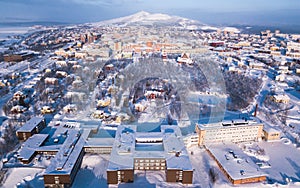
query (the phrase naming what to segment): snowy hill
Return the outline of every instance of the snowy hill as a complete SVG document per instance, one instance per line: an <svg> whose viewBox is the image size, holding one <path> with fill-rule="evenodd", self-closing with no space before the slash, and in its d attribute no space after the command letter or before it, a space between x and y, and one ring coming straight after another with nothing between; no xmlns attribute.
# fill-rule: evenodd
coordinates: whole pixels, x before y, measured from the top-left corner
<svg viewBox="0 0 300 188"><path fill-rule="evenodd" d="M210 26L199 21L185 18L177 16L173 16L165 14L157 13L151 13L143 11L127 16L109 20L99 22L91 23L92 26L104 26L106 25L121 26L119 27L126 26L172 26L184 29L194 30L215 31L219 30L224 31L226 31L238 33L240 32L237 28L231 27L223 27L221 28Z"/></svg>
<svg viewBox="0 0 300 188"><path fill-rule="evenodd" d="M176 26L188 29L197 29L205 25L198 21L180 17L176 16L171 16L166 14L154 13L150 13L143 11L142 11L135 14L123 17L105 21L95 23L91 24L95 26L108 25L113 25L124 26L137 25L154 26L152 25L163 26L167 25L170 26Z"/></svg>

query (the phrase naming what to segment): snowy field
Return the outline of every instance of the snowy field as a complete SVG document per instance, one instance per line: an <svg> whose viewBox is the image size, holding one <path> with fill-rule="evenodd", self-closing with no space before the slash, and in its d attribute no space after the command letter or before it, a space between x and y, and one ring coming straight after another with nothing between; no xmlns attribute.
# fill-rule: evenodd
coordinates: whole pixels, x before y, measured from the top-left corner
<svg viewBox="0 0 300 188"><path fill-rule="evenodd" d="M300 152L291 142L287 142L284 138L282 141L276 142L262 142L258 143L259 146L265 150L266 154L271 159L267 162L269 162L272 168L267 168L262 170L267 173L269 177L267 178L269 179L268 183L271 184L275 184L273 185L280 184L285 185L291 182L289 186L296 186L300 187ZM297 182L298 183L293 183L293 182Z"/></svg>
<svg viewBox="0 0 300 188"><path fill-rule="evenodd" d="M3 185L2 184L3 188L23 187L43 187L44 183L40 175L44 170L45 169L33 168L23 168L19 167L21 168L12 168L8 170L8 173L7 178ZM17 182L17 186L16 184Z"/></svg>

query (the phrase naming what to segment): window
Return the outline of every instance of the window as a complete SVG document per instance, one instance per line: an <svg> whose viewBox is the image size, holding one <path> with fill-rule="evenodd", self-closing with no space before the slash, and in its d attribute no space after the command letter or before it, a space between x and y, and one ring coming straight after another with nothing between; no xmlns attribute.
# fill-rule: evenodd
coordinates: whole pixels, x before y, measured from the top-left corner
<svg viewBox="0 0 300 188"><path fill-rule="evenodd" d="M59 177L57 176L54 177L55 184L59 184L60 182L59 181Z"/></svg>

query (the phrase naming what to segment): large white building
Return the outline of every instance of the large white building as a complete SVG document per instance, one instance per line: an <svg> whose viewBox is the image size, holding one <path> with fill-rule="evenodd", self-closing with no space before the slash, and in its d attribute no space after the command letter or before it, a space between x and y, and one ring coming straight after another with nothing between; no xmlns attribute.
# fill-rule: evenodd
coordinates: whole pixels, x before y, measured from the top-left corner
<svg viewBox="0 0 300 188"><path fill-rule="evenodd" d="M230 121L225 121L217 123L211 124L197 124L195 129L199 136L198 143L198 145L205 145L218 142L231 142L235 143L249 141L256 141L260 139L261 139L263 127L263 124L252 120L234 120Z"/></svg>

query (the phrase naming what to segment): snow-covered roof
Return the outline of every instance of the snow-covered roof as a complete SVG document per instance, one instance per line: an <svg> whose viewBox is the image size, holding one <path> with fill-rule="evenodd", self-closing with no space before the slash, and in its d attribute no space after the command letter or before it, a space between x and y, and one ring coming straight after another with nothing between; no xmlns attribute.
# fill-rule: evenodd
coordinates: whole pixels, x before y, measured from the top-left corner
<svg viewBox="0 0 300 188"><path fill-rule="evenodd" d="M44 118L42 117L34 117L32 118L28 121L21 127L16 131L18 132L31 132L38 124L44 120Z"/></svg>
<svg viewBox="0 0 300 188"><path fill-rule="evenodd" d="M64 143L61 147L59 151L55 156L55 158L51 160L51 164L48 167L45 172L46 176L48 174L71 174L71 173L73 169L76 164L76 162L80 156L81 151L82 153L83 147L85 142L78 130L68 130L68 136Z"/></svg>
<svg viewBox="0 0 300 188"><path fill-rule="evenodd" d="M234 119L232 120L224 120L221 122L206 124L197 124L198 128L203 129L208 129L225 128L232 128L234 125L234 127L247 126L254 126L260 124L262 124L257 122L254 120L238 119Z"/></svg>
<svg viewBox="0 0 300 188"><path fill-rule="evenodd" d="M133 155L135 144L134 134L136 131L136 126L134 125L120 125L117 130L115 140L111 154L109 163L107 169L110 170L131 169L133 169L133 164L134 166L133 159Z"/></svg>
<svg viewBox="0 0 300 188"><path fill-rule="evenodd" d="M167 168L169 169L192 170L192 166L190 162L188 154L183 141L180 129L178 126L166 125L161 125L161 132L136 132L138 126L134 125L120 125L118 128L109 163L108 170L133 169L134 163L134 159L139 158L145 158L152 159L154 158L165 159L167 164Z"/></svg>
<svg viewBox="0 0 300 188"><path fill-rule="evenodd" d="M263 128L264 131L268 133L280 133L281 131L269 125L265 124Z"/></svg>
<svg viewBox="0 0 300 188"><path fill-rule="evenodd" d="M277 94L273 95L274 99L277 100L285 100L283 101L287 100L286 101L290 100L289 96L288 96L284 94Z"/></svg>
<svg viewBox="0 0 300 188"><path fill-rule="evenodd" d="M29 138L23 143L21 148L18 152L18 157L19 159L29 161L30 159L35 153L38 147L40 147L48 137L50 135L46 134L35 134Z"/></svg>
<svg viewBox="0 0 300 188"><path fill-rule="evenodd" d="M223 168L228 175L234 180L244 179L257 177L266 176L266 174L262 172L256 164L236 145L231 143L224 143L220 144L212 144L206 147L209 151Z"/></svg>

